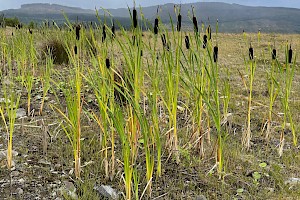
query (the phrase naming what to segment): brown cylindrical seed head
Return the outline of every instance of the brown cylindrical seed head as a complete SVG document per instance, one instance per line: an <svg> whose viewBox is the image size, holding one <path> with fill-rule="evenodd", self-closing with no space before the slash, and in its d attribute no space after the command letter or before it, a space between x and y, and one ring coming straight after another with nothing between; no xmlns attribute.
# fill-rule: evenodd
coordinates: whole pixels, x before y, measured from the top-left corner
<svg viewBox="0 0 300 200"><path fill-rule="evenodd" d="M194 30L196 32L198 32L198 25L197 20L195 16L193 16L193 20Z"/></svg>
<svg viewBox="0 0 300 200"><path fill-rule="evenodd" d="M250 45L249 52L249 59L252 60L254 59L254 51L252 47Z"/></svg>
<svg viewBox="0 0 300 200"><path fill-rule="evenodd" d="M113 24L111 29L112 33L112 38L116 37L115 36L115 25Z"/></svg>
<svg viewBox="0 0 300 200"><path fill-rule="evenodd" d="M177 26L177 31L180 32L181 30L181 25L182 17L180 13L179 13L178 17Z"/></svg>
<svg viewBox="0 0 300 200"><path fill-rule="evenodd" d="M154 28L154 34L158 34L158 18L155 19Z"/></svg>
<svg viewBox="0 0 300 200"><path fill-rule="evenodd" d="M272 59L275 60L276 58L276 52L277 54L276 49L273 49L272 52Z"/></svg>
<svg viewBox="0 0 300 200"><path fill-rule="evenodd" d="M76 56L78 52L77 51L77 46L75 44L74 48L74 52Z"/></svg>
<svg viewBox="0 0 300 200"><path fill-rule="evenodd" d="M76 40L79 40L80 38L80 27L78 24L75 28L76 36Z"/></svg>
<svg viewBox="0 0 300 200"><path fill-rule="evenodd" d="M133 12L133 24L134 28L137 28L137 11L134 7Z"/></svg>
<svg viewBox="0 0 300 200"><path fill-rule="evenodd" d="M217 62L218 60L218 46L216 46L215 45L213 54L214 60L214 62Z"/></svg>
<svg viewBox="0 0 300 200"><path fill-rule="evenodd" d="M110 67L110 62L109 58L106 58L106 66L108 70Z"/></svg>
<svg viewBox="0 0 300 200"><path fill-rule="evenodd" d="M103 25L102 38L102 42L104 42L106 38L106 29L105 25Z"/></svg>
<svg viewBox="0 0 300 200"><path fill-rule="evenodd" d="M207 37L206 33L203 37L203 48L205 49L207 45Z"/></svg>
<svg viewBox="0 0 300 200"><path fill-rule="evenodd" d="M292 63L292 58L293 52L290 44L290 48L288 52L288 63Z"/></svg>
<svg viewBox="0 0 300 200"><path fill-rule="evenodd" d="M207 29L208 39L209 40L211 40L211 29L210 24Z"/></svg>
<svg viewBox="0 0 300 200"><path fill-rule="evenodd" d="M185 36L185 44L187 49L191 48L190 47L189 36Z"/></svg>

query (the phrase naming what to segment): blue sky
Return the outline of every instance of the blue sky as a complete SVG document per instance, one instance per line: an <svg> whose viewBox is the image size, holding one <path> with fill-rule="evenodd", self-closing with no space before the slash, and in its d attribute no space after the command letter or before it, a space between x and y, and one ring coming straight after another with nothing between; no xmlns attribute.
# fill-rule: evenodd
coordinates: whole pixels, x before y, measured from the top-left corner
<svg viewBox="0 0 300 200"><path fill-rule="evenodd" d="M31 3L53 3L70 6L94 9L95 5L98 8L102 7L109 8L114 8L127 7L127 5L131 7L133 4L133 0L0 0L0 10L8 9L13 8L19 8L22 4ZM146 6L162 4L169 3L183 3L204 2L215 1L231 3L236 3L244 5L259 6L268 6L285 7L289 7L300 8L300 0L176 0L172 1L168 0L136 0L136 5Z"/></svg>

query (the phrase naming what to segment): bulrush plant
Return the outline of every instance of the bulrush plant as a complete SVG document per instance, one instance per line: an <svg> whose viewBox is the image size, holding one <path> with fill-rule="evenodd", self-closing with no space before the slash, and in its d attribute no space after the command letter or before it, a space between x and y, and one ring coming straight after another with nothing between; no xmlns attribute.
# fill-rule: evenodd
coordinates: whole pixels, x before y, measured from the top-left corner
<svg viewBox="0 0 300 200"><path fill-rule="evenodd" d="M15 124L16 117L16 113L19 106L20 96L21 95L17 95L11 90L13 89L8 89L8 94L6 88L4 91L4 97L5 101L4 104L0 104L0 112L2 119L4 123L7 134L7 142L8 140L7 147L7 165L8 169L12 169L13 153L12 155L13 147L13 136ZM6 119L5 114L6 114L8 118L8 122Z"/></svg>
<svg viewBox="0 0 300 200"><path fill-rule="evenodd" d="M166 90L165 95L162 95L165 105L168 111L169 117L169 128L167 136L166 145L169 151L169 153L175 155L176 162L180 162L179 151L178 139L177 132L177 113L178 97L179 91L180 69L180 64L182 45L182 32L175 32L172 21L171 23L172 27L172 36L175 49L175 55L170 51L164 50L162 57L162 64L166 73L164 82ZM168 41L168 36L167 39Z"/></svg>
<svg viewBox="0 0 300 200"><path fill-rule="evenodd" d="M161 134L159 124L159 115L158 111L159 107L158 108L159 96L159 79L160 81L159 72L159 63L158 59L157 52L159 48L157 46L158 40L157 42L158 38L155 34L153 45L150 42L147 47L151 55L151 60L153 61L147 61L147 66L148 66L147 70L147 74L149 77L151 81L151 88L147 93L147 94L151 108L151 115L152 123L150 128L154 138L155 138L155 142L152 144L155 144L157 158L156 156L157 161L156 168L156 176L160 178L162 171L161 159L162 153L162 147Z"/></svg>
<svg viewBox="0 0 300 200"><path fill-rule="evenodd" d="M230 122L228 118L230 114L228 110L229 108L229 104L231 96L231 91L230 80L230 74L228 69L227 68L226 77L224 77L223 82L222 95L223 93L223 114L222 125L225 125L227 123L229 124L228 128L232 127L230 125Z"/></svg>
<svg viewBox="0 0 300 200"><path fill-rule="evenodd" d="M252 45L250 45L249 52L249 61L245 61L246 69L249 79L249 85L247 89L248 91L248 98L247 117L246 128L243 133L242 138L242 143L244 147L248 150L250 149L251 133L251 113L252 99L252 95L254 78L256 67L256 62L254 59L254 51Z"/></svg>
<svg viewBox="0 0 300 200"><path fill-rule="evenodd" d="M113 59L112 61L107 57L108 55L107 48L102 48L106 43L101 46L93 38L92 41L94 43L99 54L96 56L91 53L92 69L88 69L88 75L83 77L87 80L93 91L97 101L98 109L100 114L98 115L93 110L91 115L98 125L100 129L100 133L101 153L103 161L106 178L110 177L113 178L115 169L114 164L115 160L114 149L115 144L114 139L114 130L112 129L113 123L109 116L109 112L113 112L115 104L114 93L115 76L117 76L113 64ZM108 153L110 148L109 143L111 143L111 154ZM111 164L109 170L109 160ZM110 160L109 155L112 155ZM111 136L111 138L108 137Z"/></svg>
<svg viewBox="0 0 300 200"><path fill-rule="evenodd" d="M129 126L126 125L125 117L122 112L121 108L117 105L115 109L114 108L114 113L110 113L110 116L113 120L114 127L116 131L119 135L121 142L122 150L122 154L124 171L124 175L125 193L125 199L127 200L131 200L132 198L132 191L131 193L132 187L132 181L134 169L134 163L131 163L136 159L132 157L130 142L130 137L127 131L129 129L125 128Z"/></svg>
<svg viewBox="0 0 300 200"><path fill-rule="evenodd" d="M280 71L277 70L281 67L276 58L276 49L274 48L271 53L272 59L271 68L269 72L267 73L268 83L269 103L268 115L268 119L265 126L266 126L266 133L265 138L268 143L270 137L271 131L272 119L273 107L276 99L278 95L280 90L280 86L278 80L278 74L280 74Z"/></svg>
<svg viewBox="0 0 300 200"><path fill-rule="evenodd" d="M74 159L75 165L74 169L76 178L80 179L81 167L81 127L82 100L81 96L82 88L82 66L78 57L78 55L74 55L70 49L68 49L70 60L72 65L75 68L75 72L71 73L68 79L68 84L65 88L61 88L64 94L67 108L66 113L61 109L54 106L52 107L59 112L64 119L68 125L62 127L69 140L72 146L73 150Z"/></svg>
<svg viewBox="0 0 300 200"><path fill-rule="evenodd" d="M287 123L289 122L289 126L291 130L293 137L293 142L296 147L297 143L297 135L295 129L295 127L290 109L289 100L292 87L293 77L294 79L295 63L296 59L295 57L293 63L289 63L292 62L292 53L291 44L289 49L287 44L286 49L286 56L285 69L281 67L282 71L281 70L281 74L285 74L284 75L281 85L282 85L281 96L281 101L284 112L283 120L282 125L282 129L280 139L280 143L278 151L280 157L283 153L283 149L285 141L285 131L287 127Z"/></svg>
<svg viewBox="0 0 300 200"><path fill-rule="evenodd" d="M53 61L52 57L48 54L48 56L46 56L46 62L44 67L43 72L40 79L41 81L43 93L40 107L39 114L42 115L45 101L47 95L49 90L50 90L51 84L51 72L53 68Z"/></svg>
<svg viewBox="0 0 300 200"><path fill-rule="evenodd" d="M209 89L202 92L198 87L198 90L208 107L208 110L211 116L215 126L217 132L216 153L215 157L216 163L211 171L217 167L218 175L219 173L219 178L223 178L224 166L224 160L223 149L227 133L222 129L221 122L222 118L221 113L220 99L219 86L219 71L218 62L214 63L213 58L213 54L211 44L209 41L207 49L207 61L203 67L207 76L207 84L209 84Z"/></svg>

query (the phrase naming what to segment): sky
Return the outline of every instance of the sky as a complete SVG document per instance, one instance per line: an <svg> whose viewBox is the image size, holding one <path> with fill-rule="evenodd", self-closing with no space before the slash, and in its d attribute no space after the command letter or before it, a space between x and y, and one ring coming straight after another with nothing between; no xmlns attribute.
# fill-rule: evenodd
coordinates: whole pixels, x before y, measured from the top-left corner
<svg viewBox="0 0 300 200"><path fill-rule="evenodd" d="M133 0L0 0L0 10L10 9L15 8L20 8L21 4L34 3L52 3L69 6L85 8L92 9L104 7L105 8L123 8L128 6L131 7L133 6ZM136 0L136 4L137 6L141 5L142 6L161 5L167 3L184 3L203 2L207 2L214 1L230 3L235 3L243 5L258 6L264 6L285 7L300 8L300 0L176 0L172 1L168 0Z"/></svg>

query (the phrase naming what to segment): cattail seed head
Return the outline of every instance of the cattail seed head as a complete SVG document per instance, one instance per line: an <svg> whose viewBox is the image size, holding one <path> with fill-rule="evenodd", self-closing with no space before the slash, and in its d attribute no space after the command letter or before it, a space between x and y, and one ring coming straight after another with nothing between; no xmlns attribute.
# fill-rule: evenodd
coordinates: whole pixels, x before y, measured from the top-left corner
<svg viewBox="0 0 300 200"><path fill-rule="evenodd" d="M209 25L207 29L208 40L211 40L211 26Z"/></svg>
<svg viewBox="0 0 300 200"><path fill-rule="evenodd" d="M252 46L250 46L249 51L249 59L252 60L254 59L254 50Z"/></svg>
<svg viewBox="0 0 300 200"><path fill-rule="evenodd" d="M134 7L133 9L133 24L134 28L137 28L137 11Z"/></svg>
<svg viewBox="0 0 300 200"><path fill-rule="evenodd" d="M114 22L111 29L112 33L112 38L116 37L115 36L115 27Z"/></svg>
<svg viewBox="0 0 300 200"><path fill-rule="evenodd" d="M106 38L106 29L105 25L103 25L102 36L102 42L104 42Z"/></svg>
<svg viewBox="0 0 300 200"><path fill-rule="evenodd" d="M109 58L106 58L106 66L108 70L110 67L110 62Z"/></svg>
<svg viewBox="0 0 300 200"><path fill-rule="evenodd" d="M291 47L291 46L290 44L290 48L288 52L288 63L292 63L292 59L293 51Z"/></svg>
<svg viewBox="0 0 300 200"><path fill-rule="evenodd" d="M80 28L81 30L80 25L77 25L75 28L76 36L76 40L79 40L80 38Z"/></svg>
<svg viewBox="0 0 300 200"><path fill-rule="evenodd" d="M197 20L195 16L193 16L193 20L194 30L197 34L198 31L198 25Z"/></svg>
<svg viewBox="0 0 300 200"><path fill-rule="evenodd" d="M276 53L277 55L276 49L273 49L272 52L272 59L275 60L276 58Z"/></svg>
<svg viewBox="0 0 300 200"><path fill-rule="evenodd" d="M207 37L206 33L203 37L203 48L205 49L207 45Z"/></svg>
<svg viewBox="0 0 300 200"><path fill-rule="evenodd" d="M218 46L216 46L215 45L213 54L214 62L216 62L218 61Z"/></svg>
<svg viewBox="0 0 300 200"><path fill-rule="evenodd" d="M154 34L158 34L158 18L155 19L154 28Z"/></svg>
<svg viewBox="0 0 300 200"><path fill-rule="evenodd" d="M177 27L177 31L180 32L181 30L181 25L182 17L180 13L178 15Z"/></svg>
<svg viewBox="0 0 300 200"><path fill-rule="evenodd" d="M158 26L159 21L157 17L155 20L155 26L159 27Z"/></svg>
<svg viewBox="0 0 300 200"><path fill-rule="evenodd" d="M185 44L187 49L191 48L190 47L189 36L185 36Z"/></svg>
<svg viewBox="0 0 300 200"><path fill-rule="evenodd" d="M76 56L78 52L77 51L77 46L75 44L74 48L74 52Z"/></svg>

